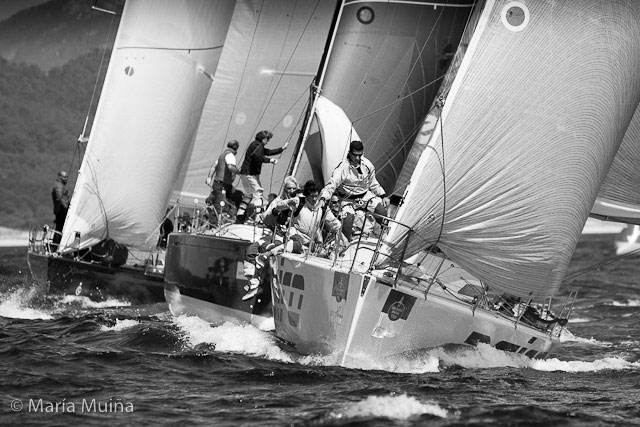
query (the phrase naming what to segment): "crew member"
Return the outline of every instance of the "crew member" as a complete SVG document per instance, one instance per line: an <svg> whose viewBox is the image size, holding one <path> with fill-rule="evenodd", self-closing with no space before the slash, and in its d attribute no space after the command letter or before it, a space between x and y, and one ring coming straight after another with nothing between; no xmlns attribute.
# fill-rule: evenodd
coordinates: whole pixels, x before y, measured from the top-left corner
<svg viewBox="0 0 640 427"><path fill-rule="evenodd" d="M371 162L363 156L364 151L363 142L355 140L351 142L347 156L334 170L330 179L321 192L318 206L323 208L335 191L342 200L342 209L345 216L343 220L343 232L347 239L351 239L353 232L353 225L356 209L363 209L381 216L386 216L386 208L390 205L384 189L378 182L375 175L375 168ZM384 218L376 217L376 221L381 225Z"/></svg>
<svg viewBox="0 0 640 427"><path fill-rule="evenodd" d="M232 140L227 143L227 147L220 155L215 164L211 195L207 199L207 203L214 212L209 212L209 221L212 226L217 226L220 222L220 218L223 212L227 213L231 218L235 218L236 214L236 209L235 204L229 202L229 198L234 192L233 183L238 172L236 161L236 155L240 144L237 140ZM212 179L208 178L209 182Z"/></svg>
<svg viewBox="0 0 640 427"><path fill-rule="evenodd" d="M51 247L52 251L56 251L61 240L61 235L65 221L69 206L70 200L66 185L68 181L68 175L66 171L60 171L55 182L51 192L53 204L53 210L55 217L54 221L55 225L55 233Z"/></svg>
<svg viewBox="0 0 640 427"><path fill-rule="evenodd" d="M260 179L263 164L268 163L277 164L277 159L267 157L280 154L287 148L288 142L279 148L271 149L265 147L274 135L270 131L264 130L257 133L255 140L250 143L245 154L244 160L240 169L240 179L243 186L244 194L237 213L237 223L244 223L247 216L247 210L252 209L259 211L262 209L262 196L264 191Z"/></svg>

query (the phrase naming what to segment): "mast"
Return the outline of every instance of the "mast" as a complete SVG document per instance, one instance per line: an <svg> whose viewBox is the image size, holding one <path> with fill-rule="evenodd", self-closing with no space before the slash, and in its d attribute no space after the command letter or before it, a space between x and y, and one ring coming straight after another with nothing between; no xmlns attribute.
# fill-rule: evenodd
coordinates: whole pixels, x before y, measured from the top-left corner
<svg viewBox="0 0 640 427"><path fill-rule="evenodd" d="M337 27L341 17L344 5L344 0L340 0L337 4L333 19L331 25L328 38L325 49L322 56L318 72L311 87L310 101L304 120L304 128L301 132L293 155L295 159L289 171L288 175L295 175L299 166L304 147L306 143L310 129L318 97L319 97L326 72L328 60L335 41Z"/></svg>

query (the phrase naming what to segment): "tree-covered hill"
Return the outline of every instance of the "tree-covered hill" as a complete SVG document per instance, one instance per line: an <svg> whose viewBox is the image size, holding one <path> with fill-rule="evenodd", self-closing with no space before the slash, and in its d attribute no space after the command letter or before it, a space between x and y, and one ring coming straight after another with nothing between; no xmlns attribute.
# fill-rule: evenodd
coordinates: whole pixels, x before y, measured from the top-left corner
<svg viewBox="0 0 640 427"><path fill-rule="evenodd" d="M109 10L121 11L123 0L50 0L50 1L25 9L0 22L0 56L14 63L24 63L36 65L46 71L54 67L59 67L85 53L94 49L112 45L118 27L119 17L92 9L92 5Z"/></svg>
<svg viewBox="0 0 640 427"><path fill-rule="evenodd" d="M58 172L61 168L70 172L69 189L71 193L79 164L79 154L76 150L78 136L82 131L103 56L103 51L96 50L53 69L46 73L34 65L16 64L0 58L0 226L25 229L32 225L52 224L53 218L50 190ZM99 93L110 53L106 51L96 93ZM97 96L92 109L96 108Z"/></svg>

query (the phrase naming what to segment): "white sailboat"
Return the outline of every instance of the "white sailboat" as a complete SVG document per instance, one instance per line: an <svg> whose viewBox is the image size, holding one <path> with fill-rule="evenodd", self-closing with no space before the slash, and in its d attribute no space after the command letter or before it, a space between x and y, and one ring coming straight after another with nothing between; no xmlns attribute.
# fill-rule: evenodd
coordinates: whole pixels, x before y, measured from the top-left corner
<svg viewBox="0 0 640 427"><path fill-rule="evenodd" d="M397 214L379 241L362 239L341 256L327 259L312 255L281 254L277 263L278 279L272 285L276 334L304 353L334 353L342 365L359 356L378 357L441 345L486 343L492 346L538 358L546 358L557 344L570 307L567 302L556 318L550 314L551 300L558 292L579 237L620 148L640 102L640 52L635 45L640 36L640 3L633 1L603 2L598 0L541 2L489 0L476 4L455 57L461 61L448 72L442 91L444 106L426 113L408 162L395 187L403 196ZM362 10L375 23L390 6L388 2L344 2L337 34L344 22L360 22ZM361 45L352 31L343 31L344 46ZM445 12L454 5L428 3L432 13ZM427 4L398 2L397 8L426 8ZM368 135L357 126L359 115L349 115L360 135ZM339 65L345 69L358 66L345 61Z"/></svg>
<svg viewBox="0 0 640 427"><path fill-rule="evenodd" d="M205 183L210 166L232 138L242 143L237 158L241 162L246 148L257 132L266 129L273 132L275 145L290 141L292 147L296 144L308 106L309 90L318 68L335 9L335 2L312 0L267 2L252 0L237 0L235 6L211 89L205 103L195 143L182 170L174 197L184 194L208 194L209 189ZM204 233L170 235L165 263L165 298L173 315L195 315L214 323L226 321L247 322L264 329L273 329L273 322L270 289L265 285L266 293L243 301L249 281L244 269L247 247L269 231L260 226L237 224L226 224L218 228ZM291 169L296 150L288 149L280 157L276 166L265 165L261 176L266 193L279 193L284 178Z"/></svg>
<svg viewBox="0 0 640 427"><path fill-rule="evenodd" d="M29 254L30 266L45 273L40 282L49 284L51 290L99 297L104 293L134 297L139 291L149 298L160 302L163 298L162 268L149 265L157 259L152 254L158 241L158 231L183 164L192 148L207 95L218 64L235 4L232 0L211 2L207 0L128 0L125 4L93 124L57 252L52 254L34 246ZM93 255L106 242L112 242L107 252L103 251L104 262L95 262ZM126 248L119 252L114 248Z"/></svg>

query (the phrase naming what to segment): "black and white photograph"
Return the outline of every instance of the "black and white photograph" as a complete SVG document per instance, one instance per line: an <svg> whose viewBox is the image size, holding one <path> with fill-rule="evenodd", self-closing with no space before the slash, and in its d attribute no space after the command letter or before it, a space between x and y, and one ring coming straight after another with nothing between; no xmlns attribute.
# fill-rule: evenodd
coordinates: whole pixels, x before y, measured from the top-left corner
<svg viewBox="0 0 640 427"><path fill-rule="evenodd" d="M0 426L415 426L640 426L640 0L0 0Z"/></svg>

